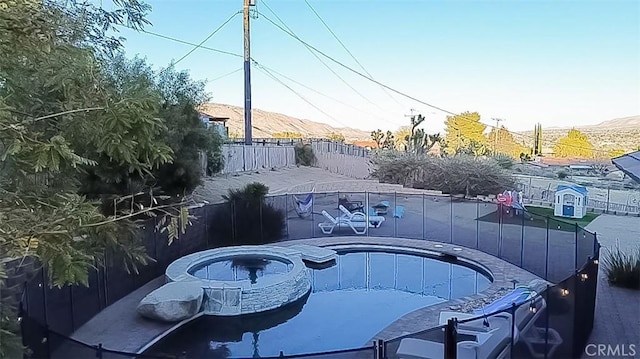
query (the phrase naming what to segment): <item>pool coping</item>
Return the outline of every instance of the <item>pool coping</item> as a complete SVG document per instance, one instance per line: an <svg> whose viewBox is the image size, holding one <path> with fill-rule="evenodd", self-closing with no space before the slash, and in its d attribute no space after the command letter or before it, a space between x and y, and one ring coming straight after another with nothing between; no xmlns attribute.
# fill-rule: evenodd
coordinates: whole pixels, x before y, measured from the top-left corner
<svg viewBox="0 0 640 359"><path fill-rule="evenodd" d="M440 303L413 311L399 318L378 333L362 346L369 346L374 339L388 340L438 326L438 317L441 310L461 310L464 304L471 301L485 301L502 292L513 288L513 280L520 284L526 284L535 279L542 280L539 277L506 261L480 251L461 246L435 241L388 237L373 237L346 236L291 240L273 243L269 245L287 247L298 244L305 244L323 247L335 245L380 245L448 253L479 264L489 270L493 278L491 285L481 293ZM137 304L142 297L164 284L164 275L146 284L100 312L72 334L72 338L88 344L102 343L105 349L140 354L179 328L195 319L191 318L178 323L160 323L140 318L136 311ZM461 251L454 251L453 248L461 248ZM441 248L434 247L441 244Z"/></svg>

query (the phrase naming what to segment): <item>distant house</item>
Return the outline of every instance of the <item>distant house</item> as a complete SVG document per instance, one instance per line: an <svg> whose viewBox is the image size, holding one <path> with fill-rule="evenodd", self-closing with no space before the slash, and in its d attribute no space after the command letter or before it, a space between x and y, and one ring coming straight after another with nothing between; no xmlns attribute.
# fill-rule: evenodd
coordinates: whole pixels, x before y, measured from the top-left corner
<svg viewBox="0 0 640 359"><path fill-rule="evenodd" d="M588 191L586 187L575 185L559 185L555 193L554 212L555 216L574 218L583 218L587 211Z"/></svg>
<svg viewBox="0 0 640 359"><path fill-rule="evenodd" d="M213 116L203 112L199 112L199 116L205 125L209 128L213 127L220 135L223 139L227 139L229 137L228 128L225 123L230 119L227 117L221 117Z"/></svg>

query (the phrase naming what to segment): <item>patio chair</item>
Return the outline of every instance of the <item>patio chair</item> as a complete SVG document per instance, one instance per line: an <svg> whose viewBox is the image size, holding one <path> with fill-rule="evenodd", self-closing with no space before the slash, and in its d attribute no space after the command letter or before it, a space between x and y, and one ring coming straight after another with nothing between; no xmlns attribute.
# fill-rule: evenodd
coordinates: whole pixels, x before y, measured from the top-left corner
<svg viewBox="0 0 640 359"><path fill-rule="evenodd" d="M362 201L352 201L346 196L338 198L338 205L346 208L350 211L356 211L363 212L364 210L364 206Z"/></svg>
<svg viewBox="0 0 640 359"><path fill-rule="evenodd" d="M509 317L499 316L487 318L489 325L487 328L484 324L484 320L474 321L458 327L458 333L467 335L477 338L474 340L469 340L458 342L457 345L458 358L462 359L471 358L501 359L506 357L508 347L510 343L511 321ZM428 340L413 338L403 338L395 354L401 359L438 359L444 357L444 344Z"/></svg>
<svg viewBox="0 0 640 359"><path fill-rule="evenodd" d="M322 214L327 220L327 221L317 224L323 233L328 235L332 234L335 228L341 229L342 228L351 228L354 232L356 234L362 235L366 233L367 230L370 225L364 221L351 221L350 219L340 216L337 218L335 218L328 213L323 209Z"/></svg>
<svg viewBox="0 0 640 359"><path fill-rule="evenodd" d="M312 214L313 200L313 193L308 193L302 200L294 195L292 195L294 202L294 207L298 216L303 219L308 217Z"/></svg>
<svg viewBox="0 0 640 359"><path fill-rule="evenodd" d="M375 211L377 215L386 215L390 206L390 205L389 201L380 201L380 202L372 206Z"/></svg>
<svg viewBox="0 0 640 359"><path fill-rule="evenodd" d="M342 213L341 217L346 218L352 221L367 221L367 217L369 223L375 228L379 228L384 221L385 221L385 217L381 216L375 216L367 215L361 212L352 212L340 204L339 208Z"/></svg>
<svg viewBox="0 0 640 359"><path fill-rule="evenodd" d="M403 206L401 206L397 205L394 211L394 218L402 218L404 214L405 210Z"/></svg>

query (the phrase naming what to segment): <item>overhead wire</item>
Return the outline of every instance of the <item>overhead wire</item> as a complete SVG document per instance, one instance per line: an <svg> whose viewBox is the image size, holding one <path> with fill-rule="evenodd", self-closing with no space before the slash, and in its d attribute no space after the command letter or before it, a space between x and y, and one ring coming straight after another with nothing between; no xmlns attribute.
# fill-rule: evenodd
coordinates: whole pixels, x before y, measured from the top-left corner
<svg viewBox="0 0 640 359"><path fill-rule="evenodd" d="M329 114L311 102L305 97L294 89L289 86L283 82L275 76L268 70L261 66L256 67L260 70L273 80L277 82L286 88L308 104L323 114L337 123L342 125L347 126L333 116Z"/></svg>
<svg viewBox="0 0 640 359"><path fill-rule="evenodd" d="M265 0L260 3L268 9L284 27L278 25L278 27L282 29L286 28L288 33L293 37L302 43L313 56L319 61L336 77L353 91L366 101L381 110L383 110L379 105L372 101L350 84L340 75L323 60L312 50L312 48L299 38L293 31L275 12L269 5ZM266 17L263 13L259 12L259 15ZM274 23L273 20L267 19L270 22Z"/></svg>
<svg viewBox="0 0 640 359"><path fill-rule="evenodd" d="M369 72L364 66L355 56L348 48L344 43L331 28L328 24L316 10L311 4L308 0L303 0L309 8L324 26L334 38L342 47L349 55L359 66L369 77L374 78ZM399 105L403 106L399 101L388 92L385 88L381 86L381 89L395 102Z"/></svg>
<svg viewBox="0 0 640 359"><path fill-rule="evenodd" d="M219 76L210 80L209 81L209 82L213 82L221 79L236 73L243 70L243 68L239 68L237 69Z"/></svg>
<svg viewBox="0 0 640 359"><path fill-rule="evenodd" d="M309 49L314 51L341 67L357 75L381 86L399 95L431 108L453 116L458 116L458 117L468 121L475 121L454 112L432 104L389 86L348 66L323 52L300 38L296 35L281 26L264 14L261 13L262 17L281 31L305 45ZM596 152L609 152L604 150L600 150L593 148L587 148L568 144L565 146L578 149L590 150ZM489 124L481 123L486 126L492 128L500 129L500 127ZM525 135L506 130L510 134L518 136L525 136Z"/></svg>
<svg viewBox="0 0 640 359"><path fill-rule="evenodd" d="M171 64L174 66L183 60L194 52L198 49L212 37L223 28L234 18L242 12L238 11L233 14L230 17L214 30L197 45L176 61Z"/></svg>
<svg viewBox="0 0 640 359"><path fill-rule="evenodd" d="M380 120L385 120L385 119L377 115L361 109L341 100L321 92L294 79L258 62L252 58L254 65L262 67L268 70L273 74L277 75L290 81L306 89L315 93L338 103L355 110L376 118Z"/></svg>

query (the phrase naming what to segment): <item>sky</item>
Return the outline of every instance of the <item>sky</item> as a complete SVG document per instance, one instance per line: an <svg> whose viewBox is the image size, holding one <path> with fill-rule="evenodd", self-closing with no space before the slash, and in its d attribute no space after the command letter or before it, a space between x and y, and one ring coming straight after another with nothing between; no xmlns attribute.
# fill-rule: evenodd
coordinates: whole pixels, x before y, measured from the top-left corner
<svg viewBox="0 0 640 359"><path fill-rule="evenodd" d="M538 121L545 127L588 125L615 118L640 114L640 1L543 1L307 0L349 51L345 50L303 0L257 0L257 18L251 19L251 57L289 87L285 87L254 65L252 69L252 107L342 127L348 126L365 130L394 129L408 124L411 109L424 114L426 132L442 131L447 114L425 104L433 105L451 112L478 111L484 123L495 124L494 118L505 119L500 123L515 131L531 130ZM150 25L145 30L198 44L242 7L242 0L151 0ZM213 102L243 106L243 58L199 48L175 66L180 70L188 70L193 78L205 80ZM119 35L126 37L125 50L128 56L144 56L158 69L182 57L194 47L123 28ZM240 55L244 52L242 14L237 14L203 45ZM422 102L418 102L391 91L319 55L325 65L304 45L269 22L281 24L278 17L301 39L342 64Z"/></svg>

